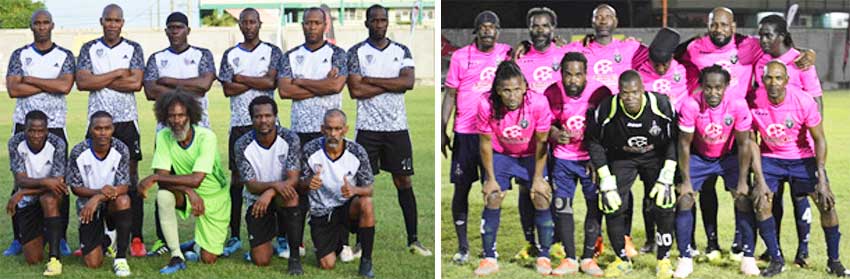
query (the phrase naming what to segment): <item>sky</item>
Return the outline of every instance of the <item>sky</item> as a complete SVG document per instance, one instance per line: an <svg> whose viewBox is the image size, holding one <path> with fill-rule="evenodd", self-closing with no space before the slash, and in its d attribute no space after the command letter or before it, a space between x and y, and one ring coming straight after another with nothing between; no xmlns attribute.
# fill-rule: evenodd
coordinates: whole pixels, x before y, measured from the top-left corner
<svg viewBox="0 0 850 279"><path fill-rule="evenodd" d="M199 19L197 7L198 0L116 0L77 0L73 1L63 0L42 0L52 14L57 28L100 28L99 21L103 7L111 3L117 4L123 8L126 28L164 28L164 21L171 11L171 3L173 2L176 11L180 11L187 14L187 3L190 2L195 7L189 20L191 27L198 27ZM157 1L159 5L159 22L157 22Z"/></svg>

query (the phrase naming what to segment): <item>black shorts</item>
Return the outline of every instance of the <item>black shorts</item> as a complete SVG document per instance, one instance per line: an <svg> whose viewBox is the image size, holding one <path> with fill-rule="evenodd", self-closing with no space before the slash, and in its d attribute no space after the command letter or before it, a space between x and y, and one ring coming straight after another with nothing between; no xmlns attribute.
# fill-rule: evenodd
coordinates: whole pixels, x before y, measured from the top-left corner
<svg viewBox="0 0 850 279"><path fill-rule="evenodd" d="M481 160L479 148L480 143L478 134L468 134L454 133L452 148L453 146L450 173L450 181L456 184L469 185L479 180L481 176L485 173L483 167Z"/></svg>
<svg viewBox="0 0 850 279"><path fill-rule="evenodd" d="M341 252L344 241L348 238L348 233L357 233L357 224L350 222L349 215L352 200L350 199L341 206L335 208L330 215L320 216L310 216L311 238L312 238L317 258L320 259L331 253L337 253Z"/></svg>
<svg viewBox="0 0 850 279"><path fill-rule="evenodd" d="M113 123L114 127L113 137L118 139L128 147L130 155L130 159L136 161L142 161L142 154L140 146L140 138L139 131L134 121L128 121L126 122L117 122ZM86 135L87 139L91 137L89 132L87 130Z"/></svg>
<svg viewBox="0 0 850 279"><path fill-rule="evenodd" d="M64 128L48 128L48 132L58 137L65 143L66 147L66 151L69 152L72 147L73 146L68 146L68 142L66 136L66 134ZM16 123L14 129L14 133L16 134L24 131L25 126L21 124Z"/></svg>
<svg viewBox="0 0 850 279"><path fill-rule="evenodd" d="M296 133L299 138L300 144L303 148L306 144L307 143L315 139L323 136L323 134L319 132L316 132L312 133Z"/></svg>
<svg viewBox="0 0 850 279"><path fill-rule="evenodd" d="M253 209L253 204L247 208L245 218L251 249L270 241L276 236L278 235L277 214L277 209L271 206L267 208L266 214L260 218L255 218L252 213Z"/></svg>
<svg viewBox="0 0 850 279"><path fill-rule="evenodd" d="M38 200L36 200L24 208L16 207L16 211L13 217L13 221L19 228L15 237L23 245L43 235L45 229L44 224L44 216L42 208Z"/></svg>
<svg viewBox="0 0 850 279"><path fill-rule="evenodd" d="M109 246L109 238L106 236L104 228L104 221L110 230L114 230L114 225L109 220L109 212L107 208L107 203L101 203L94 215L90 223L86 224L80 223L79 230L79 237L81 244L81 248L83 255L86 255L99 246Z"/></svg>
<svg viewBox="0 0 850 279"><path fill-rule="evenodd" d="M380 170L388 171L393 174L407 176L412 176L414 172L412 158L412 147L408 130L388 132L382 132L358 130L355 141L364 147L368 154L373 174L378 174Z"/></svg>
<svg viewBox="0 0 850 279"><path fill-rule="evenodd" d="M231 127L229 133L228 156L229 160L228 161L229 168L234 175L238 175L238 171L236 163L236 154L234 149L237 140L246 133L252 130L253 126L250 125L246 126L239 126Z"/></svg>

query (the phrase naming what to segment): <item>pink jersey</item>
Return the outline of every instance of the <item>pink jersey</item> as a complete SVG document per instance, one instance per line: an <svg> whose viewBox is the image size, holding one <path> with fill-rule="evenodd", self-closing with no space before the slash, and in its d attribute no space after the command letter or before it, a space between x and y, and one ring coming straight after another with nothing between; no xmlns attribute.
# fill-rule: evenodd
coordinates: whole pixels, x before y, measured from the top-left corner
<svg viewBox="0 0 850 279"><path fill-rule="evenodd" d="M701 92L700 92L681 100L678 124L680 131L694 134L693 146L697 154L711 158L718 158L730 153L736 140L733 131L750 131L752 120L748 106L745 100L724 98L718 106L713 108L706 103Z"/></svg>
<svg viewBox="0 0 850 279"><path fill-rule="evenodd" d="M612 95L610 90L606 87L596 83L588 81L583 92L576 98L567 96L562 83L560 82L551 85L544 93L549 102L550 109L553 117L552 124L559 126L569 134L571 141L567 144L558 144L554 142L549 143L555 146L553 153L555 157L559 159L579 161L589 159L588 151L582 146L583 136L585 130L586 122L585 118L587 110L593 108L604 98Z"/></svg>
<svg viewBox="0 0 850 279"><path fill-rule="evenodd" d="M723 98L744 100L750 88L752 76L752 66L755 62L755 58L762 54L757 37L733 36L729 43L722 47L718 47L712 43L708 35L696 39L689 44L681 62L687 66L695 67L688 70L688 77L689 91L692 92L698 87L699 71L705 68L716 64L721 66L730 73L731 79Z"/></svg>
<svg viewBox="0 0 850 279"><path fill-rule="evenodd" d="M680 64L675 60L671 60L669 70L663 75L658 75L654 69L649 59L637 68L637 70L641 76L644 84L645 90L667 95L674 107L678 110L682 100L688 96L686 71L684 66Z"/></svg>
<svg viewBox="0 0 850 279"><path fill-rule="evenodd" d="M765 89L759 88L755 94L755 98L750 105L755 127L762 138L760 149L763 156L782 159L797 159L810 158L815 156L813 139L807 129L816 126L821 123L822 118L818 110L817 102L801 89L793 86L787 86L785 100L777 105L770 103Z"/></svg>
<svg viewBox="0 0 850 279"><path fill-rule="evenodd" d="M755 65L755 78L759 88L764 87L762 77L764 73L764 68L766 64L772 60L781 60L786 66L788 78L788 84L794 86L798 87L811 96L816 97L822 96L822 91L821 84L814 65L804 71L800 70L794 63L794 61L801 53L795 49L791 48L789 51L777 58L774 58L768 54L762 55Z"/></svg>
<svg viewBox="0 0 850 279"><path fill-rule="evenodd" d="M648 55L647 48L643 46L637 41L623 41L615 39L607 45L602 45L596 42L592 42L584 49L584 53L588 61L587 79L600 83L610 89L615 94L619 92L619 88L618 81L620 74L635 67L643 62L644 58L638 58Z"/></svg>
<svg viewBox="0 0 850 279"><path fill-rule="evenodd" d="M541 95L547 87L554 83L561 81L560 68L560 63L565 53L572 49L569 47L557 47L553 42L544 52L540 52L532 47L522 58L518 59L517 63L521 69L528 83L528 90Z"/></svg>
<svg viewBox="0 0 850 279"><path fill-rule="evenodd" d="M527 91L523 103L518 109L507 112L501 120L494 119L489 94L483 94L478 110L478 129L481 134L491 135L493 151L502 154L514 157L524 157L531 156L535 153L536 143L534 136L535 132L549 132L552 117L546 97L541 94L537 94Z"/></svg>
<svg viewBox="0 0 850 279"><path fill-rule="evenodd" d="M497 67L500 62L509 59L510 45L497 43L490 52L481 52L473 43L454 52L451 59L444 86L457 89L456 100L456 109L454 125L454 131L458 133L474 134L478 132L477 123L477 110L482 94L490 92Z"/></svg>

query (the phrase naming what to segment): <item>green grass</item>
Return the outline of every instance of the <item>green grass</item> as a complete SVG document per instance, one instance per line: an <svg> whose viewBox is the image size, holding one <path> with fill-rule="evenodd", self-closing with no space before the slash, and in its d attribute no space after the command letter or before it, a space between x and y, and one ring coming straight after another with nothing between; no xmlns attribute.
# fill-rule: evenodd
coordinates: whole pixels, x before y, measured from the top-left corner
<svg viewBox="0 0 850 279"><path fill-rule="evenodd" d="M374 205L377 219L375 249L373 255L376 275L385 278L413 277L418 278L434 278L435 259L409 254L406 249L406 235L402 217L390 175L383 172L376 177ZM427 247L434 249L434 142L433 105L420 105L434 103L434 88L422 86L407 94L406 98L411 136L413 143L416 174L413 179L417 194L420 241ZM243 209L242 235L243 247L236 255L221 259L214 265L191 263L186 271L180 273L180 278L251 278L280 277L286 271L286 260L274 257L270 267L260 268L242 260L242 254L250 248L245 227ZM209 113L213 128L219 139L218 148L223 160L227 160L227 138L229 123L229 101L224 97L220 88L215 88L209 92ZM140 162L140 177L150 174L155 122L152 110L153 103L146 100L140 92L137 97L144 160ZM87 100L87 93L73 92L68 97L67 133L71 147L82 140L85 131ZM356 277L358 262L340 264L332 271L319 271L315 255L311 251L312 243L308 229L304 236L308 252L303 262L307 278L331 277ZM22 256L10 257L0 257L0 278L39 277L44 269L44 264L28 266ZM107 259L102 267L94 270L85 268L79 257L64 257L63 261L63 277L72 278L114 277L111 267L111 261ZM168 262L168 256L150 258L128 258L134 277L159 277L158 270ZM0 110L5 116L0 119L0 140L4 147L10 136L14 100L7 99L0 103ZM0 155L0 190L4 197L11 191L12 177L9 171L8 153L4 150ZM154 198L145 201L145 214L144 235L149 248L155 239L154 226ZM0 219L0 245L4 249L12 241L11 218L3 215ZM72 215L67 234L73 250L78 247L78 222L74 213L72 197ZM345 111L349 114L350 138L354 138L355 102L347 97L343 102ZM284 126L289 127L290 101L279 101L281 121ZM181 242L191 237L194 221L180 222ZM1 200L4 207L7 200Z"/></svg>
<svg viewBox="0 0 850 279"><path fill-rule="evenodd" d="M837 91L824 94L825 116L824 123L829 144L829 152L828 167L830 171L831 187L836 196L838 213L846 236L850 219L850 174L845 171L850 163L850 131L844 121L850 118L850 112L846 109L850 104L850 91ZM442 176L441 195L442 204L441 213L442 250L441 255L442 278L463 278L473 276L473 271L477 266L482 247L479 230L483 199L480 193L480 184L474 184L469 196L470 206L468 232L472 255L470 263L462 266L451 263L451 258L457 248L457 238L453 227L450 208L453 189L448 177L449 160L444 158L441 165ZM825 272L827 258L823 232L820 227L819 216L812 203L814 213L809 247L810 251L810 269L801 269L791 265L797 244L797 240L790 200L786 194L784 201L785 212L781 235L782 246L784 250L787 270L775 278L828 278ZM487 278L507 278L538 277L534 270L508 261L525 244L520 227L517 210L517 191L509 191L502 208L502 219L498 237L498 248L500 255L500 272ZM723 249L728 251L734 232L732 204L730 195L718 190L720 208L718 220L720 242ZM737 265L717 267L704 263L696 263L694 272L689 278L740 278ZM642 255L634 259L635 272L622 278L645 278L654 277L655 255ZM584 237L582 228L586 209L583 195L577 193L575 203L576 243L580 247ZM634 244L640 247L646 240L643 230L642 214L637 203L633 230ZM840 251L845 264L850 263L850 240L844 237ZM700 249L705 249L705 237L700 216L698 219L696 240ZM608 241L606 232L606 249L599 263L604 268L614 257ZM758 256L764 249L763 242L759 239L756 251ZM675 246L671 258L678 258L678 253ZM632 189L643 189L639 182ZM578 277L590 278L587 274ZM582 250L578 249L579 257Z"/></svg>

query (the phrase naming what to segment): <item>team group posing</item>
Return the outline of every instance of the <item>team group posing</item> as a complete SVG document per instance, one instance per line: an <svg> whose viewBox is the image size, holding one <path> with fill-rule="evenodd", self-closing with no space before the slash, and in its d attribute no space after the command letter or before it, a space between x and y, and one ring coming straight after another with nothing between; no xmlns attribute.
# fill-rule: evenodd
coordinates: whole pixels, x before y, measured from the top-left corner
<svg viewBox="0 0 850 279"><path fill-rule="evenodd" d="M343 262L360 257L359 276L374 277L371 257L375 234L375 217L372 199L374 176L382 169L391 173L405 221L409 251L428 256L432 254L417 239L417 209L412 187L413 162L403 95L414 86L414 63L408 48L387 38L387 9L377 4L368 9L365 23L370 37L346 51L323 39L328 17L319 7L305 10L302 25L306 42L284 53L278 47L258 39L261 23L257 9L243 9L237 22L245 40L225 52L217 75L211 51L188 44L188 18L179 12L168 15L165 31L171 46L150 56L145 66L141 45L120 36L124 21L122 8L113 4L105 7L100 20L104 35L83 45L76 60L71 52L51 42L52 16L45 10L34 12L30 22L35 41L12 52L6 78L9 95L18 100L13 115L15 130L8 146L15 186L6 210L12 215L15 239L4 255L23 254L29 264L41 263L45 242L50 250L45 276L61 275L60 257L71 254L64 236L68 225L69 191L76 195L81 255L87 267L100 267L105 253L115 258L113 268L117 276L131 275L126 256L128 249L133 256L172 254L168 263L159 273L170 274L186 268L186 259L214 263L218 257L232 255L242 246L239 234L243 198L247 208L245 216L251 250L244 257L259 266L268 265L273 254L288 258L288 274L303 274L300 260L305 219L309 213L313 244L321 269L333 269L338 254ZM205 95L217 78L230 102L229 168L232 175L227 175L217 149L217 137L211 130ZM153 101L157 125L152 163L153 174L139 180L138 163L142 158L135 93L143 88L147 99ZM75 82L78 90L89 92L87 137L69 151L65 130L67 106L65 98ZM142 241L143 201L154 184L158 186L155 209L157 240L148 254ZM341 91L347 83L351 97L357 100L356 141L345 139L348 129L345 113L341 109ZM282 99L292 99L290 130L280 126L274 92L277 88ZM184 219L195 215L194 240L180 244L177 215ZM355 249L348 245L349 232L358 235Z"/></svg>
<svg viewBox="0 0 850 279"><path fill-rule="evenodd" d="M458 238L458 251L452 259L460 264L468 261L470 252L467 236L468 195L472 184L481 177L484 206L481 225L483 257L474 273L481 276L498 272L496 245L501 205L512 179L519 185L519 214L527 245L514 257L536 257L536 271L545 275L573 274L580 271L595 276L618 277L633 270L630 259L640 253L656 253L658 278L686 278L694 271L693 257L700 255L693 241L696 200L700 201L708 242L705 254L712 263L723 257L717 239L717 199L714 187L719 175L733 198L736 230L730 258L740 261L740 271L746 275L773 276L782 272L785 264L778 240L785 182L790 184L799 242L794 264L807 267L811 211L808 196L819 210L827 247L827 272L837 276L850 276L839 260L839 230L834 198L825 169L827 149L822 122L821 89L812 51L795 49L784 18L770 15L759 22L758 37L737 35L732 11L720 6L708 15L708 33L680 44L679 33L669 28L661 29L648 47L633 39L619 40L611 37L617 25L616 11L610 5L601 5L592 10L593 35L580 42L566 43L553 37L558 15L546 7L532 8L526 15L531 40L514 48L497 42L500 22L496 13L485 11L476 16L473 43L453 53L446 79L442 113L443 153L452 148L451 181L455 186L451 212ZM630 188L639 175L644 185L643 206L647 243L638 253L631 241L632 218L635 199ZM577 259L574 237L573 199L579 182L586 201L583 254ZM602 248L601 221L607 219L607 234L617 258L603 271L596 262ZM768 250L760 257L770 263L760 271L753 253L757 234L762 238ZM669 257L674 238L680 254L675 271ZM446 125L454 113L454 140L446 132ZM549 256L556 254L563 258L554 269Z"/></svg>

